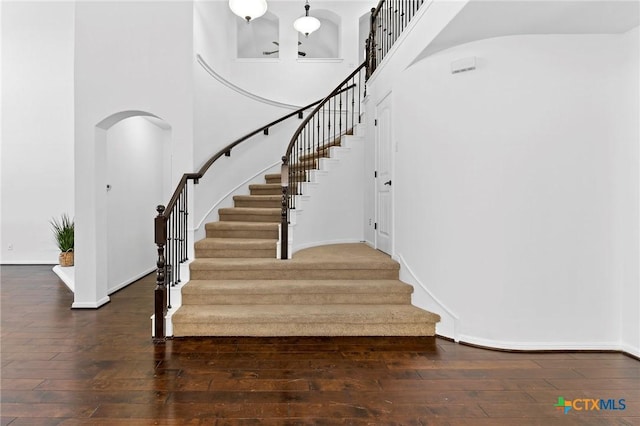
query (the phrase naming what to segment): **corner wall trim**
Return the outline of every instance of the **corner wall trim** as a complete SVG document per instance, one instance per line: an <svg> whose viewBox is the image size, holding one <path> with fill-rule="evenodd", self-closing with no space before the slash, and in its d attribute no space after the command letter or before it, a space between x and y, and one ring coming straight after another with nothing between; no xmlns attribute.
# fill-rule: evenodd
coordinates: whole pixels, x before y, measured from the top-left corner
<svg viewBox="0 0 640 426"><path fill-rule="evenodd" d="M95 302L74 302L71 307L73 309L95 309L99 308L109 302L110 302L110 298L107 296Z"/></svg>
<svg viewBox="0 0 640 426"><path fill-rule="evenodd" d="M525 352L566 351L593 351L597 352L608 351L618 352L633 355L624 350L621 345L615 342L520 342L502 341L482 338L466 335L460 335L459 343L477 347L501 351Z"/></svg>
<svg viewBox="0 0 640 426"><path fill-rule="evenodd" d="M453 338L456 342L460 340L460 336L458 335L459 329L459 324L460 320L458 315L456 314L435 296L417 276L416 274L407 263L401 254L397 255L398 260L402 267L410 274L413 279L428 295L435 303L439 306L453 319L454 323L454 334Z"/></svg>
<svg viewBox="0 0 640 426"><path fill-rule="evenodd" d="M109 295L113 294L119 291L125 287L135 282L144 277L157 270L157 267L152 267L147 269L140 273L139 273L108 290Z"/></svg>
<svg viewBox="0 0 640 426"><path fill-rule="evenodd" d="M232 90L253 100L277 107L294 110L301 108L301 106L285 103L265 98L250 92L234 84L223 77L211 68L211 67L200 54L196 54L197 62L201 65L204 70L221 83Z"/></svg>

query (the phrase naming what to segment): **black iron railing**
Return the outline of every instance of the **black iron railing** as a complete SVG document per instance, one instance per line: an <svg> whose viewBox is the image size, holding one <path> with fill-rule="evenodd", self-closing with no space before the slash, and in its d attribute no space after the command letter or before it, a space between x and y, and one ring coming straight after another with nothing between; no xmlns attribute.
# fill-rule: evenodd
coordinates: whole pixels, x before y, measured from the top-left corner
<svg viewBox="0 0 640 426"><path fill-rule="evenodd" d="M231 143L216 153L195 173L187 173L183 175L167 205L159 205L156 209L158 213L154 223L158 258L157 262L156 283L154 299L154 311L155 319L153 335L156 342L163 342L166 336L164 319L171 306L170 292L166 290L168 286L175 286L181 282L180 265L188 259L188 184L190 180L197 184L213 164L223 156L229 157L233 148L260 133L268 135L270 128L294 116L302 119L305 111L320 103L320 100L303 107L265 125L247 134Z"/></svg>
<svg viewBox="0 0 640 426"><path fill-rule="evenodd" d="M300 125L292 137L282 160L281 178L282 186L282 202L280 246L280 253L281 259L288 259L288 235L289 211L296 208L296 196L303 193L303 184L309 180L309 171L318 168L321 158L328 156L329 149L333 146L339 145L341 137L352 132L356 124L360 123L361 117L361 102L365 95L365 74L367 63L366 61L359 66L345 79L324 99L313 110Z"/></svg>
<svg viewBox="0 0 640 426"><path fill-rule="evenodd" d="M420 7L424 2L424 0L380 0L377 7L371 10L371 23L367 49L370 64L367 74L368 78L382 61L402 32L405 29Z"/></svg>

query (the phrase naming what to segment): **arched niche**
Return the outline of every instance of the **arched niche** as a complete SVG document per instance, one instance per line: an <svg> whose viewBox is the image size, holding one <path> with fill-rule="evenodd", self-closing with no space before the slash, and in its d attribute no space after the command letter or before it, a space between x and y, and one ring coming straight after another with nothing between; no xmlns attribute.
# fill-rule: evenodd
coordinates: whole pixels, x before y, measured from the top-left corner
<svg viewBox="0 0 640 426"><path fill-rule="evenodd" d="M263 16L248 23L248 22L236 16L236 22L237 58L279 58L279 18L274 14L270 12L266 12Z"/></svg>
<svg viewBox="0 0 640 426"><path fill-rule="evenodd" d="M307 36L298 32L299 50L305 53L301 58L308 59L316 58L325 59L330 59L340 58L341 54L340 48L341 42L341 17L335 13L329 10L311 8L310 15L321 21L321 27L316 31Z"/></svg>

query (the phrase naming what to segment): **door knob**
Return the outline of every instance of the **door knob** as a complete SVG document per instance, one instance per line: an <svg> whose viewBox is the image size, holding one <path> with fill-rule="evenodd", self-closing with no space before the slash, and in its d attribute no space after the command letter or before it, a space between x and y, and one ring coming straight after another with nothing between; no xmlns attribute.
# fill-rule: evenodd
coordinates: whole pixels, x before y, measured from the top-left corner
<svg viewBox="0 0 640 426"><path fill-rule="evenodd" d="M392 182L390 179L389 181L385 182L384 185L388 185L391 186Z"/></svg>

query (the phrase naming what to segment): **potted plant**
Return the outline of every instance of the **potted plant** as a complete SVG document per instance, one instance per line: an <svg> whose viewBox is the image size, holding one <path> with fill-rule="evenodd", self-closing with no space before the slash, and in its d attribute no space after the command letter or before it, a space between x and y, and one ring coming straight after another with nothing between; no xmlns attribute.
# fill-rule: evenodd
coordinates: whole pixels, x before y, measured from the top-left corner
<svg viewBox="0 0 640 426"><path fill-rule="evenodd" d="M74 266L74 221L66 214L62 214L60 220L54 218L50 221L54 235L55 240L57 245L60 250L59 261L61 267Z"/></svg>

